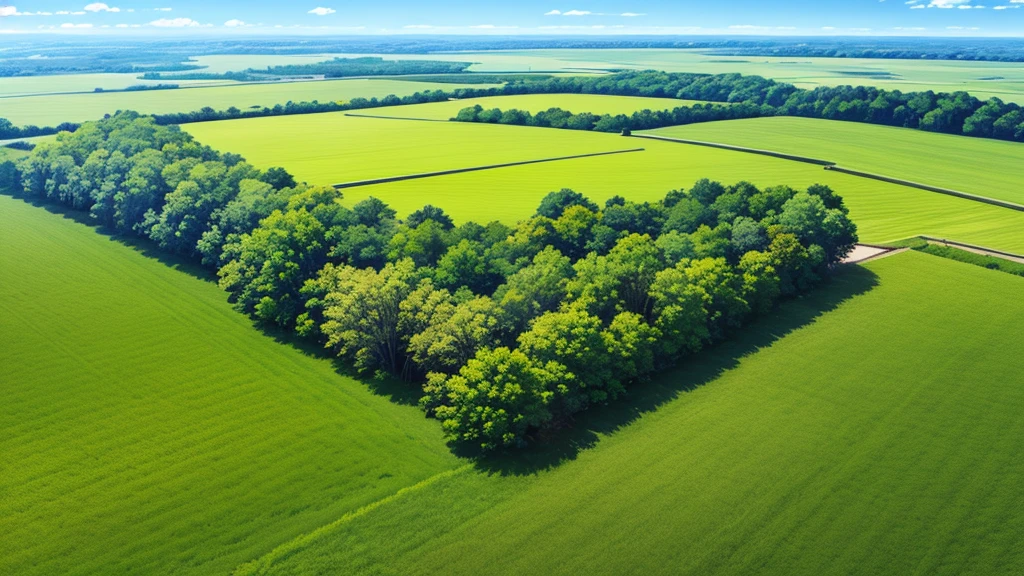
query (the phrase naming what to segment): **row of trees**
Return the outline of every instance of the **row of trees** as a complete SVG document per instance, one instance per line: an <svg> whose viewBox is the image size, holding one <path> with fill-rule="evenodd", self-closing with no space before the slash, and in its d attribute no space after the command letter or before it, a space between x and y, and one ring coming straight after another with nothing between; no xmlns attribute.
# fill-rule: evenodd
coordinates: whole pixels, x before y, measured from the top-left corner
<svg viewBox="0 0 1024 576"><path fill-rule="evenodd" d="M979 137L1024 141L1024 109L1014 103L1005 103L997 98L981 101L965 92L946 93L889 91L871 87L821 87L808 91L760 77L735 74L707 75L644 71L592 77L514 78L500 87L426 91L403 97L392 95L381 98L356 98L348 102L302 102L241 110L235 107L219 111L208 107L192 112L155 115L157 123L164 125L255 117L345 111L489 96L548 93L576 93L660 97L728 103L728 107L710 103L659 111L643 110L630 115L598 115L587 112L573 113L555 108L534 115L527 111L472 108L463 109L454 120L542 126L612 132L649 129L700 122L766 116L798 116L880 124ZM27 137L75 130L77 125L63 124L56 128L14 127L8 120L0 119L0 139Z"/></svg>
<svg viewBox="0 0 1024 576"><path fill-rule="evenodd" d="M564 425L577 412L620 396L632 383L729 334L751 318L770 309L778 299L811 290L850 249L857 236L841 199L823 185L799 191L784 186L762 189L747 183L726 186L703 179L688 190L673 190L662 201L637 203L616 196L600 206L574 191L562 190L545 196L535 215L514 225L465 223L457 226L440 208L427 206L402 220L382 201L371 198L347 207L336 189L298 184L282 169L257 170L235 155L218 153L193 141L186 133L125 112L39 146L25 160L0 165L0 187L85 210L117 232L151 238L162 250L194 258L216 271L237 308L263 323L296 330L368 373L398 377L423 387L423 409L440 420L450 439L488 450L524 445L539 432Z"/></svg>
<svg viewBox="0 0 1024 576"><path fill-rule="evenodd" d="M479 106L464 109L453 119L459 121L512 124L613 132L650 129L668 126L719 120L768 116L796 116L879 124L946 133L1024 142L1024 110L1017 104L1004 102L997 98L981 101L965 92L945 93L924 92L906 93L869 87L820 87L813 90L804 90L758 77L727 75L698 77L658 72L641 72L594 78L559 78L541 82L546 90L588 93L668 97L728 102L733 105L700 104L659 111L643 110L630 115L598 115L587 112L573 113L557 108L533 114L527 111L494 109L486 110ZM521 94L539 88L529 83L504 88Z"/></svg>
<svg viewBox="0 0 1024 576"><path fill-rule="evenodd" d="M63 123L55 127L40 127L32 125L27 125L23 127L17 127L7 119L0 117L0 140L36 137L56 134L62 132L72 132L78 129L79 125L71 123Z"/></svg>

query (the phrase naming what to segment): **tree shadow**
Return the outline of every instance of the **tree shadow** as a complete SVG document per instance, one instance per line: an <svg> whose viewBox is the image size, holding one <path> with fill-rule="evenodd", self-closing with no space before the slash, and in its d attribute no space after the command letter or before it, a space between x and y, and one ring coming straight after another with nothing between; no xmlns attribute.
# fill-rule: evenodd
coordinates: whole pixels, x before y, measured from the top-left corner
<svg viewBox="0 0 1024 576"><path fill-rule="evenodd" d="M61 204L18 195L4 194L28 204L69 220L92 228L109 240L127 247L150 259L156 260L168 267L204 281L217 282L217 277L216 273L202 266L194 260L165 252L149 239L122 234L116 230L104 226L91 217L87 211L72 208Z"/></svg>
<svg viewBox="0 0 1024 576"><path fill-rule="evenodd" d="M606 405L598 406L578 415L570 428L560 430L523 450L490 455L482 455L456 449L460 455L475 459L476 467L483 472L501 475L532 475L573 460L583 451L598 444L602 436L612 434L678 397L713 381L737 366L742 358L769 346L797 329L813 323L816 319L851 299L868 292L878 284L878 276L862 266L843 266L829 282L808 295L785 302L770 314L734 333L728 340L684 360L677 366L655 376L652 380L635 384L628 390L626 396Z"/></svg>

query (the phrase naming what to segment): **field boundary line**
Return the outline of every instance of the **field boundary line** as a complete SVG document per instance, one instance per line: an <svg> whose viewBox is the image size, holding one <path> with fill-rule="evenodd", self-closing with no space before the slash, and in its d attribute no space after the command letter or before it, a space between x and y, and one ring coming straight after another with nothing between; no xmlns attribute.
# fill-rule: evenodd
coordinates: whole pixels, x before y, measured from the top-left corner
<svg viewBox="0 0 1024 576"><path fill-rule="evenodd" d="M1013 261L1020 263L1024 263L1024 255L1017 254L972 244L925 235L919 237L933 244L946 245L980 254Z"/></svg>
<svg viewBox="0 0 1024 576"><path fill-rule="evenodd" d="M407 117L381 116L379 115L345 113L344 116L350 117L392 120L420 121L425 122L442 122L446 123L450 121L447 120Z"/></svg>
<svg viewBox="0 0 1024 576"><path fill-rule="evenodd" d="M629 149L576 155L496 164L423 173L363 180L334 184L334 189L343 189L378 184L448 175L455 174L534 164L603 156L639 152L643 152L644 148Z"/></svg>
<svg viewBox="0 0 1024 576"><path fill-rule="evenodd" d="M1024 212L1024 205L1011 202L940 187L858 170L846 168L836 165L831 165L824 168L825 169L863 178L876 180L956 197Z"/></svg>
<svg viewBox="0 0 1024 576"><path fill-rule="evenodd" d="M818 165L824 169L862 178L876 180L884 182L952 196L964 199L1024 212L1024 205L1012 202L941 187L854 169L842 167L833 162L807 157L753 148L710 142L644 134L633 134L629 137L666 141L762 155L788 160Z"/></svg>
<svg viewBox="0 0 1024 576"><path fill-rule="evenodd" d="M822 166L835 166L835 162L808 157L777 152L769 150L760 149L696 140L685 139L645 134L631 134L631 138L640 138L680 143L727 150L756 154Z"/></svg>
<svg viewBox="0 0 1024 576"><path fill-rule="evenodd" d="M300 551L317 538L346 523L363 516L384 505L399 499L410 493L423 489L443 479L453 477L473 468L474 464L467 464L460 467L441 472L409 486L402 488L390 495L347 513L340 518L282 544L256 559L242 564L235 568L232 574L238 576L262 573L269 568L277 561L288 557Z"/></svg>

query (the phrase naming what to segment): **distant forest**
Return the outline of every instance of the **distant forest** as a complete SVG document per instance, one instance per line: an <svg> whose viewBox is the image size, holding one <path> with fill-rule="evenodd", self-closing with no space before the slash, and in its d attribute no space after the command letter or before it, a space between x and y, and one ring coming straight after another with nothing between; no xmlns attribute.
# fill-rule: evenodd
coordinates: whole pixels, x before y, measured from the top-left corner
<svg viewBox="0 0 1024 576"><path fill-rule="evenodd" d="M1024 40L1012 38L868 38L853 37L831 38L747 38L704 36L639 36L575 38L543 37L392 36L386 37L301 38L262 38L166 40L120 40L115 47L105 38L79 38L57 42L31 39L6 47L0 60L0 77L79 73L137 73L200 70L201 66L188 61L196 55L230 55L243 54L292 55L334 53L377 54L428 54L434 52L545 49L703 49L711 54L740 56L822 57L1024 62Z"/></svg>
<svg viewBox="0 0 1024 576"><path fill-rule="evenodd" d="M471 66L472 62L463 62L424 60L385 60L380 57L337 58L318 63L269 66L265 69L248 69L244 71L213 74L200 72L181 74L162 74L158 72L151 72L144 75L143 80L207 80L218 79L240 81L256 81L286 77L319 76L326 78L339 78L371 76L424 75L442 74L447 75L463 73Z"/></svg>

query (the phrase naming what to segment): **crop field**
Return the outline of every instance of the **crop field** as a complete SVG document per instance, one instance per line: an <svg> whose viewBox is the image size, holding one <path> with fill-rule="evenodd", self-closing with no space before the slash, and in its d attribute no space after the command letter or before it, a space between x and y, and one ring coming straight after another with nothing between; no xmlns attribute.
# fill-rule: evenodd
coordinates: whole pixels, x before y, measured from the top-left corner
<svg viewBox="0 0 1024 576"><path fill-rule="evenodd" d="M504 469L505 474L466 469L285 546L239 573L296 574L324 573L423 574L609 574L638 573L795 574L851 573L1010 574L1024 562L1024 518L1019 439L1024 432L1024 380L1012 359L1024 354L1024 341L1005 337L1024 321L1024 279L910 251L849 270L813 296L788 304L740 338L632 393L629 410L589 414L579 423L576 444L593 448L560 452L573 459L549 470L544 466Z"/></svg>
<svg viewBox="0 0 1024 576"><path fill-rule="evenodd" d="M957 61L741 56L719 56L700 50L676 49L611 49L598 51L582 49L552 49L417 55L387 55L391 58L472 61L476 63L470 70L482 72L535 71L590 71L620 69L652 69L668 71L716 74L725 73L738 73L763 76L807 88L842 85L870 85L907 92L931 90L946 92L965 90L982 99L996 96L1007 102L1024 103L1024 63Z"/></svg>
<svg viewBox="0 0 1024 576"><path fill-rule="evenodd" d="M465 99L454 101L420 104L375 110L366 110L365 114L405 118L413 118L447 120L456 116L461 109L472 106L479 105L487 109L498 108L505 110L514 108L534 113L557 107L574 113L589 112L600 115L606 114L615 115L623 114L628 115L645 109L654 110L667 110L683 106L690 106L701 102L689 100L585 94L531 94L527 95L503 96Z"/></svg>
<svg viewBox="0 0 1024 576"><path fill-rule="evenodd" d="M643 152L577 159L350 188L345 190L346 201L353 203L372 195L381 198L404 216L428 203L441 206L456 219L483 222L497 219L512 223L531 214L544 194L567 186L600 202L617 194L641 201L661 198L671 189L684 188L705 177L731 183L746 179L760 186L782 184L804 187L814 183L828 184L844 196L864 241L883 242L926 234L1017 252L1024 251L1024 213L925 191L826 171L816 166L762 156L680 144L628 138L610 134L512 126L358 118L332 114L237 120L187 125L187 129L203 143L240 153L259 167L283 166L301 179L320 185L529 159L643 147Z"/></svg>
<svg viewBox="0 0 1024 576"><path fill-rule="evenodd" d="M147 84L159 84L159 81L147 81L139 79L140 74L95 73L97 74L83 74L17 77L4 78L0 85L0 117L6 117L7 104L6 97L17 96L86 92L92 92L97 88L108 90L120 90L134 85ZM175 81L176 84L191 85L224 84L224 81Z"/></svg>
<svg viewBox="0 0 1024 576"><path fill-rule="evenodd" d="M201 142L218 149L235 151L257 166L283 166L303 181L325 185L376 178L609 151L643 147L642 143L617 137L597 138L586 132L542 130L526 127L354 117L341 112L280 117L271 117L190 124L183 127ZM364 111L383 114L400 107Z"/></svg>
<svg viewBox="0 0 1024 576"><path fill-rule="evenodd" d="M420 82L380 79L349 79L345 80L292 82L266 84L236 84L224 86L145 91L54 95L0 99L0 117L7 118L17 125L51 126L64 122L78 122L102 118L106 114L128 109L148 114L195 111L207 106L220 111L233 106L243 110L253 107L268 107L289 102L320 101L348 101L356 97L379 98L392 94L402 96L429 90L451 90L469 85ZM474 84L475 89L489 86Z"/></svg>
<svg viewBox="0 0 1024 576"><path fill-rule="evenodd" d="M0 162L8 160L16 160L24 157L28 155L28 152L20 150L4 147L0 147Z"/></svg>
<svg viewBox="0 0 1024 576"><path fill-rule="evenodd" d="M803 118L774 117L693 124L649 131L656 135L721 143L814 157L834 162L841 166L1024 204L1024 189L1019 185L1024 179L1024 144L1004 141L934 133L924 131L856 123Z"/></svg>
<svg viewBox="0 0 1024 576"><path fill-rule="evenodd" d="M90 228L7 196L0 196L0 357L4 377L0 381L0 447L4 470L0 477L0 574L227 573L240 563L403 488L460 465L442 441L440 429L415 407L392 402L386 393L338 374L330 361L314 359L253 329L245 317L231 309L216 284L198 279L95 232Z"/></svg>

